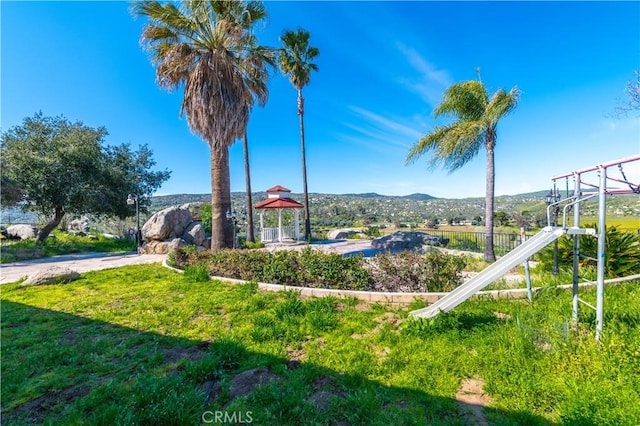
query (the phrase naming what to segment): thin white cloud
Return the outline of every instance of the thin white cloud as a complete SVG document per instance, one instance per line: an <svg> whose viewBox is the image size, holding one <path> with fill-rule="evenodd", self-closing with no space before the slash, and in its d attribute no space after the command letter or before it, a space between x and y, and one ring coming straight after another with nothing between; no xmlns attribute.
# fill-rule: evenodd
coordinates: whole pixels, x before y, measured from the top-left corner
<svg viewBox="0 0 640 426"><path fill-rule="evenodd" d="M362 117L368 120L370 124L372 124L380 130L387 132L385 133L395 134L401 137L410 138L411 140L419 138L423 135L414 128L404 124L402 124L397 120L387 118L368 110L355 106L351 106L350 109Z"/></svg>
<svg viewBox="0 0 640 426"><path fill-rule="evenodd" d="M378 113L356 106L348 106L353 113L349 121L344 121L340 124L346 129L338 135L339 139L347 143L355 143L370 150L393 156L401 163L409 147L423 135L416 128L423 127L415 124L415 117L403 119L391 116L384 116Z"/></svg>
<svg viewBox="0 0 640 426"><path fill-rule="evenodd" d="M400 77L398 81L410 90L420 95L425 101L431 105L436 105L440 100L444 89L452 84L453 80L446 70L439 69L428 61L414 49L407 46L402 43L397 43L397 47L408 62L417 73L419 77L415 78Z"/></svg>

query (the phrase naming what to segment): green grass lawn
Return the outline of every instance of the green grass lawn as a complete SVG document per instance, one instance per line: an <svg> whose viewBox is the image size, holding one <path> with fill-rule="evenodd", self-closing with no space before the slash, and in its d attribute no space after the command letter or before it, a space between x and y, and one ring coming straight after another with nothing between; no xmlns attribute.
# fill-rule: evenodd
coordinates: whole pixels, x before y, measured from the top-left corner
<svg viewBox="0 0 640 426"><path fill-rule="evenodd" d="M523 425L571 424L576 425L640 425L640 281L606 288L606 336L599 345L593 338L594 313L584 310L581 315L582 325L578 331L565 333L565 322L570 316L570 293L548 288L534 302L479 300L466 302L450 314L431 321L408 321L407 312L422 305L417 302L408 309L365 304L351 299L299 299L295 293L261 293L254 284L232 285L214 281L202 283L152 264L87 273L78 281L68 284L21 288L17 283L1 286L2 424L107 425L165 425L214 424L217 418L266 425L463 425L469 422L457 405L455 396L463 379L480 379L492 400L484 410L490 424ZM256 372L272 380L246 394L240 379ZM595 293L584 291L583 298L595 304Z"/></svg>
<svg viewBox="0 0 640 426"><path fill-rule="evenodd" d="M22 241L12 241L4 239L0 239L0 263L7 263L22 260L21 253L29 257L37 258L74 253L87 252L119 252L132 251L136 250L136 245L135 241L122 238L115 239L102 236L91 238L87 236L77 236L59 231L55 231L41 244L36 244L35 239L31 239Z"/></svg>

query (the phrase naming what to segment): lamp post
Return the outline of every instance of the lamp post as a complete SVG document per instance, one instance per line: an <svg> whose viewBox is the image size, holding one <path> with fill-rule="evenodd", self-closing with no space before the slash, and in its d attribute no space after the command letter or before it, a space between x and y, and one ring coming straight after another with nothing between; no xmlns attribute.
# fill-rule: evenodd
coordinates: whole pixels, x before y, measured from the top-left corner
<svg viewBox="0 0 640 426"><path fill-rule="evenodd" d="M133 196L129 194L126 201L129 206L135 204L136 210L136 237L137 253L140 254L140 248L142 244L141 232L140 227L139 204L139 199L137 195Z"/></svg>
<svg viewBox="0 0 640 426"><path fill-rule="evenodd" d="M238 220L239 219L236 211L234 210L228 210L226 213L226 217L227 219L232 221L233 225L233 249L237 248L237 242L236 231ZM241 212L241 217L242 221L246 220L246 211L244 208Z"/></svg>
<svg viewBox="0 0 640 426"><path fill-rule="evenodd" d="M552 211L551 216L551 226L557 226L557 222L559 211L559 207L557 204L560 200L561 196L559 192L556 188L552 188L549 192L545 197L545 203L549 206L555 204ZM554 276L558 275L559 271L558 260L558 241L556 238L554 241L553 264L552 272Z"/></svg>
<svg viewBox="0 0 640 426"><path fill-rule="evenodd" d="M232 221L233 229L233 247L235 250L236 246L236 224L237 220L236 215L236 211L234 210L228 210L226 213L226 217L227 219Z"/></svg>

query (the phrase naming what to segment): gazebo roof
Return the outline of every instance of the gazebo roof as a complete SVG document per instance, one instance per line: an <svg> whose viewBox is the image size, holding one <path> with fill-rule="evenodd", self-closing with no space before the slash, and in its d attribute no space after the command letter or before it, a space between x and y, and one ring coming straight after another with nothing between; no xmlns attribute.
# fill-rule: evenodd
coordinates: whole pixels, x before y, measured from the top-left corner
<svg viewBox="0 0 640 426"><path fill-rule="evenodd" d="M273 187L266 190L267 193L280 192L292 192L289 189L279 185L277 185Z"/></svg>
<svg viewBox="0 0 640 426"><path fill-rule="evenodd" d="M294 208L292 209L300 208L300 209L305 207L302 204L290 198L269 198L262 201L255 205L255 209L280 208Z"/></svg>

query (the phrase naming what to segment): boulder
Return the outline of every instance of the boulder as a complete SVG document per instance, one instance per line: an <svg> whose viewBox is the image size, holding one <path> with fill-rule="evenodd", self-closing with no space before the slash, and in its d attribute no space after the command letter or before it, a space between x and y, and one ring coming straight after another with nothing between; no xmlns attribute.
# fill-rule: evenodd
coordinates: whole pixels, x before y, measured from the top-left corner
<svg viewBox="0 0 640 426"><path fill-rule="evenodd" d="M180 247L187 245L185 241L180 238L176 238L169 241L152 241L146 242L140 249L141 254L165 254L169 253L172 249Z"/></svg>
<svg viewBox="0 0 640 426"><path fill-rule="evenodd" d="M89 220L86 216L81 218L72 220L68 224L68 229L69 233L79 235L86 235L89 230Z"/></svg>
<svg viewBox="0 0 640 426"><path fill-rule="evenodd" d="M373 240L371 245L375 248L386 251L394 252L405 251L411 251L420 250L423 245L441 246L445 246L448 244L449 240L443 237L434 236L419 232L399 231Z"/></svg>
<svg viewBox="0 0 640 426"><path fill-rule="evenodd" d="M201 221L200 213L201 211L202 206L207 203L201 202L192 202L194 203L190 203L182 205L181 207L184 207L188 209L194 221Z"/></svg>
<svg viewBox="0 0 640 426"><path fill-rule="evenodd" d="M51 266L41 270L35 274L31 275L21 285L25 286L47 284L67 283L76 280L80 278L80 274L77 272L67 268L63 268L55 266Z"/></svg>
<svg viewBox="0 0 640 426"><path fill-rule="evenodd" d="M205 232L203 226L196 222L191 222L187 227L182 235L182 239L188 244L191 245L202 246L206 238Z"/></svg>
<svg viewBox="0 0 640 426"><path fill-rule="evenodd" d="M33 238L35 238L37 233L33 226L25 224L18 224L10 226L6 229L7 237L11 239L19 239L23 240Z"/></svg>
<svg viewBox="0 0 640 426"><path fill-rule="evenodd" d="M142 227L143 241L160 241L171 240L182 236L187 226L191 224L193 220L188 208L184 206L175 206L160 211L154 214Z"/></svg>
<svg viewBox="0 0 640 426"><path fill-rule="evenodd" d="M363 231L359 228L345 228L343 229L337 229L329 231L327 235L327 240L345 239L360 233Z"/></svg>

